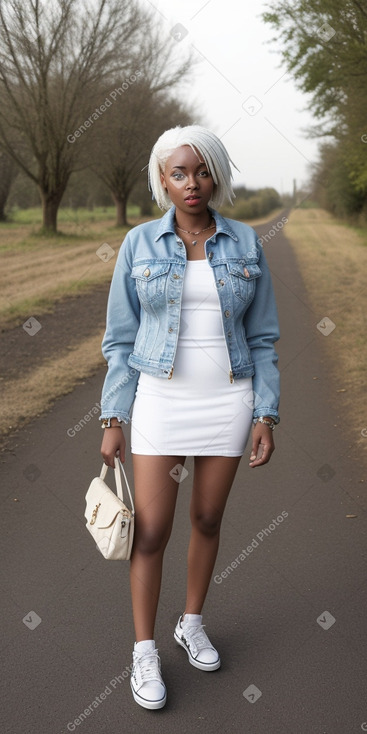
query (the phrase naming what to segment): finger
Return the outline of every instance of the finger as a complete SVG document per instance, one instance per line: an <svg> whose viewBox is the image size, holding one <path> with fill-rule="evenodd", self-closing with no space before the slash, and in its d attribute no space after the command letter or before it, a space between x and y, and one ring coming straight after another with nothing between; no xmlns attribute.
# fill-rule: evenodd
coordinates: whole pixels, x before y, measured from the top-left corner
<svg viewBox="0 0 367 734"><path fill-rule="evenodd" d="M262 454L263 450L261 442L261 438L260 436L256 437L257 436L253 435L252 445L250 457L250 465L259 458Z"/></svg>
<svg viewBox="0 0 367 734"><path fill-rule="evenodd" d="M253 467L260 466L267 463L269 461L273 448L271 444L267 444L259 443L259 448L254 460L252 460L252 454L250 460L250 466Z"/></svg>
<svg viewBox="0 0 367 734"><path fill-rule="evenodd" d="M111 456L111 455L104 453L101 452L105 464L108 466L112 468L114 468L114 455Z"/></svg>

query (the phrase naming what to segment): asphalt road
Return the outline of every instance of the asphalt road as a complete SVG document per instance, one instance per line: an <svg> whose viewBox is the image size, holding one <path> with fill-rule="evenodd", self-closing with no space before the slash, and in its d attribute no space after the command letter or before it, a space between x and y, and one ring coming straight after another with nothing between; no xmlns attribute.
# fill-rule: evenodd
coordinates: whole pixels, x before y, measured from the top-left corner
<svg viewBox="0 0 367 734"><path fill-rule="evenodd" d="M281 323L281 340L278 344L282 382L281 421L275 433L276 450L268 466L252 470L248 466L248 450L241 463L223 521L221 545L204 612L208 633L221 653L222 669L208 674L190 667L185 652L174 643L173 631L185 598L185 558L189 532L188 509L193 460L187 460L188 477L181 483L175 525L165 558L163 587L156 633L169 699L162 711L147 711L134 704L128 681L133 635L127 562L107 562L100 556L84 526L84 496L91 479L99 473L101 432L96 415L83 425L83 418L99 402L103 371L55 404L52 411L20 432L4 455L2 470L0 547L3 561L0 580L3 604L1 632L1 663L3 683L0 732L16 734L122 734L194 732L264 734L356 734L367 730L366 495L362 463L336 402L335 390L328 376L327 339L337 338L337 329L326 337L316 326L327 315L312 312L291 250L281 230L268 239L265 249L273 277ZM270 225L257 228L261 236L269 232ZM127 458L127 470L131 478L131 458Z"/></svg>

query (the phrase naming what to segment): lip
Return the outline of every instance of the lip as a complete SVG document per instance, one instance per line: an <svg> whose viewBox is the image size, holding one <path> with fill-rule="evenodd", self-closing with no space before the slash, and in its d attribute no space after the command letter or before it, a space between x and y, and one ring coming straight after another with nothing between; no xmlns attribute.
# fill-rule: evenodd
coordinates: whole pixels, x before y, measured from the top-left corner
<svg viewBox="0 0 367 734"><path fill-rule="evenodd" d="M195 196L191 195L191 196L185 198L185 202L192 205L197 204L201 201L201 197L199 196Z"/></svg>

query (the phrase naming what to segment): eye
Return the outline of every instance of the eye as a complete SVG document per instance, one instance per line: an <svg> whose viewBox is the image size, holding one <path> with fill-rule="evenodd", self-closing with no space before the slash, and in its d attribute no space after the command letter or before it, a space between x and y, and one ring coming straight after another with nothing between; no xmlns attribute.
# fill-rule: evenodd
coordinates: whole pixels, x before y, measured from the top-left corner
<svg viewBox="0 0 367 734"><path fill-rule="evenodd" d="M199 176L204 177L209 177L210 175L208 171L204 170L199 172Z"/></svg>
<svg viewBox="0 0 367 734"><path fill-rule="evenodd" d="M182 180L184 176L183 175L183 174L179 172L176 172L172 174L172 178L174 178L176 180Z"/></svg>

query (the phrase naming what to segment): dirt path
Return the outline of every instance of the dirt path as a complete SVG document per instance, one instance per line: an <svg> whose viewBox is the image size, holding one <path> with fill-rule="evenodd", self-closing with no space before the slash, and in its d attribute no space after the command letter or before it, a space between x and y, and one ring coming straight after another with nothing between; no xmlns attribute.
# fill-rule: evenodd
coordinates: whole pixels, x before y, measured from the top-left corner
<svg viewBox="0 0 367 734"><path fill-rule="evenodd" d="M2 392L2 408L0 418L1 445L6 445L8 435L51 407L55 400L68 393L82 380L93 375L104 363L100 347L105 325L106 307L109 285L94 286L93 292L56 302L53 313L38 315L36 311L25 323L25 329L21 326L0 333L0 369Z"/></svg>
<svg viewBox="0 0 367 734"><path fill-rule="evenodd" d="M31 314L29 319L25 322L26 328L18 327L4 331L0 335L0 373L3 379L7 380L22 377L41 365L46 359L59 356L67 350L79 344L89 337L100 333L104 330L109 284L101 286L96 286L91 293L65 299L55 304L54 311L50 314L37 315L37 312ZM33 333L32 319L36 319L42 327L37 332Z"/></svg>

